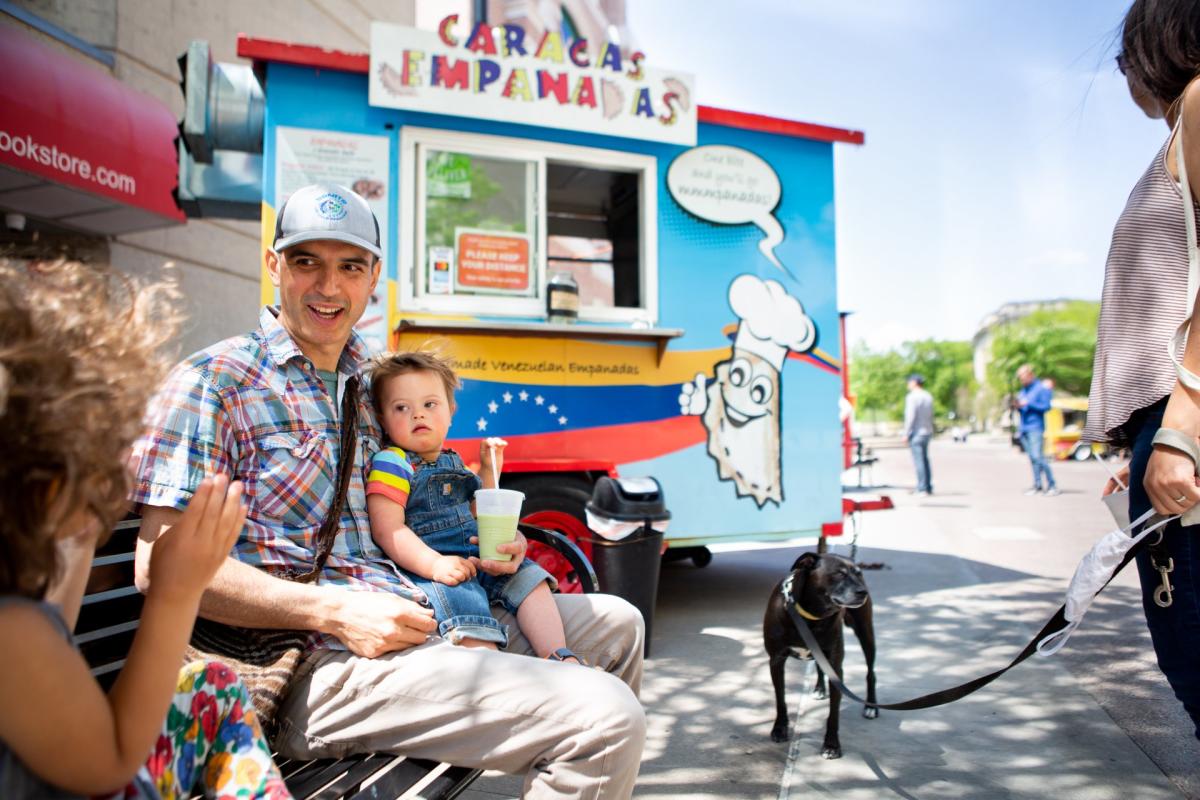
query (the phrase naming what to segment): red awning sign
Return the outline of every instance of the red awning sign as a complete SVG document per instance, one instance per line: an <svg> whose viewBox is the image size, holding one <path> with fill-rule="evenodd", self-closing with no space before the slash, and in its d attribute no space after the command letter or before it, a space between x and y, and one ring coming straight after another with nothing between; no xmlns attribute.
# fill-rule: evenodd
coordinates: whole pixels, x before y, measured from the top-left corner
<svg viewBox="0 0 1200 800"><path fill-rule="evenodd" d="M0 73L8 77L0 83L0 165L9 169L0 169L0 207L86 231L102 233L120 233L186 221L174 197L178 171L175 116L165 105L128 87L108 74L39 42L14 26L0 26Z"/></svg>

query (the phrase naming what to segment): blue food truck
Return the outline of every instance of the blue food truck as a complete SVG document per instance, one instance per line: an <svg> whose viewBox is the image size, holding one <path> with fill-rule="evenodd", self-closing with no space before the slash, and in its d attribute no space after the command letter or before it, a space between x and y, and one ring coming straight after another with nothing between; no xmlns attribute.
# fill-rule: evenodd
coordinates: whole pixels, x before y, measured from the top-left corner
<svg viewBox="0 0 1200 800"><path fill-rule="evenodd" d="M525 521L562 532L589 551L584 505L600 475L652 475L659 480L673 516L665 543L702 558L707 544L736 541L777 541L841 533L845 429L839 417L844 355L836 299L833 145L863 143L863 133L698 105L693 76L655 67L646 54L549 33L532 42L518 26L463 26L451 15L434 32L375 23L368 55L242 36L237 52L255 65L237 73L261 104L261 142L261 215L266 250L276 210L293 190L317 180L345 184L369 199L382 227L385 275L358 329L373 349L435 347L451 355L463 380L450 442L471 463L484 436L508 440L503 484L526 492ZM569 568L548 551L538 556L569 588ZM263 271L263 301L274 302L274 289Z"/></svg>

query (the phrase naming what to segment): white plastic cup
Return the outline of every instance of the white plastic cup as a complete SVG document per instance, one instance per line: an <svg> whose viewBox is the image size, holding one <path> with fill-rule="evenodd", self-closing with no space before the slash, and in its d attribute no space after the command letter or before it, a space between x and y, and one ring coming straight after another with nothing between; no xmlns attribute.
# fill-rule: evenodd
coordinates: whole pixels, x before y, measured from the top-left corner
<svg viewBox="0 0 1200 800"><path fill-rule="evenodd" d="M1118 527L1126 530L1130 525L1129 498L1129 489L1123 489L1103 496L1102 500L1107 507Z"/></svg>
<svg viewBox="0 0 1200 800"><path fill-rule="evenodd" d="M511 561L512 555L497 552L496 546L502 543L512 542L515 538L522 505L525 496L522 492L506 489L478 489L475 494L476 510L480 552L480 558L484 560Z"/></svg>

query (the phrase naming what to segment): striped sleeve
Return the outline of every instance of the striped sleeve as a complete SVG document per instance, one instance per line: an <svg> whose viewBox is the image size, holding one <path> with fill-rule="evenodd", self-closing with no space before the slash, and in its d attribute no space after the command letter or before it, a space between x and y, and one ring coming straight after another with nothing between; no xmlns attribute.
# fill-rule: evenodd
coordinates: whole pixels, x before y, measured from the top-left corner
<svg viewBox="0 0 1200 800"><path fill-rule="evenodd" d="M404 453L400 448L388 447L377 452L373 459L365 493L382 495L403 506L407 504L413 470Z"/></svg>

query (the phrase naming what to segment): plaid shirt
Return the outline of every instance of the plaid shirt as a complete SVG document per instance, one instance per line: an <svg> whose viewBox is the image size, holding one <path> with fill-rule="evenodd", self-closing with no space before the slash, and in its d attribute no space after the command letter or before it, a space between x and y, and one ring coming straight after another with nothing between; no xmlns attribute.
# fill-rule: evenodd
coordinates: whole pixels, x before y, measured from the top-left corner
<svg viewBox="0 0 1200 800"><path fill-rule="evenodd" d="M135 443L131 460L135 484L133 502L182 510L205 475L221 473L244 482L248 516L232 556L269 572L311 569L315 557L317 533L334 496L340 445L337 405L309 359L305 357L269 307L263 309L257 331L222 342L185 360L174 369L150 406L146 433ZM415 589L371 537L365 494L366 473L380 445L380 433L365 385L360 392L360 420L355 462L338 536L319 582L365 591L387 591L411 598ZM355 375L366 355L361 340L353 334L340 358L337 370L344 377ZM335 637L319 634L312 645L345 650Z"/></svg>

